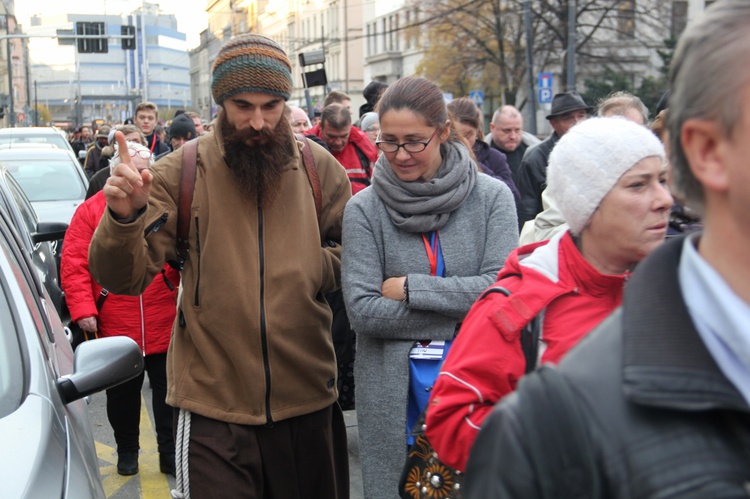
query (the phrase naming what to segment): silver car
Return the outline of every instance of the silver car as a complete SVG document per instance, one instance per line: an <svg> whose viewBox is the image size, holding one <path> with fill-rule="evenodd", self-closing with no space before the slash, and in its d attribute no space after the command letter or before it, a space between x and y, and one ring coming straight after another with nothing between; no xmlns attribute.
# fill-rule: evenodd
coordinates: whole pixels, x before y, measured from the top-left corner
<svg viewBox="0 0 750 499"><path fill-rule="evenodd" d="M31 202L41 222L60 222L69 223L77 207L84 201L88 187L88 179L74 155L71 151L52 148L17 148L0 150L0 162L13 176L20 185Z"/></svg>
<svg viewBox="0 0 750 499"><path fill-rule="evenodd" d="M52 145L57 148L67 150L74 152L64 132L54 127L19 127L17 128L6 128L0 129L0 147L4 148L31 143L43 143Z"/></svg>
<svg viewBox="0 0 750 499"><path fill-rule="evenodd" d="M12 175L0 165L0 207L6 211L12 224L17 230L26 250L30 253L34 264L57 312L62 315L63 311L63 294L59 280L59 267L52 242L63 239L68 223L41 223L27 197Z"/></svg>
<svg viewBox="0 0 750 499"><path fill-rule="evenodd" d="M137 376L143 370L143 358L137 344L129 338L117 337L94 340L80 345L74 355L65 331L22 243L5 210L0 207L0 443L0 498L105 498L98 469L98 462L84 398L93 393L114 386Z"/></svg>

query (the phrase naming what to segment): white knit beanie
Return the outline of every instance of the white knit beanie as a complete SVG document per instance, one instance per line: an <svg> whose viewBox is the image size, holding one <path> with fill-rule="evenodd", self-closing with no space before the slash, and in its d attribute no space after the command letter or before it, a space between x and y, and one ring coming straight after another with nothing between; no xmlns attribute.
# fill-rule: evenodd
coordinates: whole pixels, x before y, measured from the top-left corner
<svg viewBox="0 0 750 499"><path fill-rule="evenodd" d="M551 198L568 223L572 234L576 235L580 234L603 199L615 185L621 176L644 158L656 156L665 161L665 153L662 143L648 128L620 117L590 118L571 128L556 144L550 156L547 174L547 189Z"/></svg>

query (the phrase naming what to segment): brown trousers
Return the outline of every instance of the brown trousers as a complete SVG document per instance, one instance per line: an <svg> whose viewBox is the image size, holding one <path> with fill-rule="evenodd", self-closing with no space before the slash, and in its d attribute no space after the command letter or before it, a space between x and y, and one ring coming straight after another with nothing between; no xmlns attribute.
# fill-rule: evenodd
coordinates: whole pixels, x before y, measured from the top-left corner
<svg viewBox="0 0 750 499"><path fill-rule="evenodd" d="M267 425L253 426L227 423L191 414L189 454L189 476L191 497L195 499L211 498L286 499L349 499L349 473L346 429L340 407L335 405L313 413Z"/></svg>

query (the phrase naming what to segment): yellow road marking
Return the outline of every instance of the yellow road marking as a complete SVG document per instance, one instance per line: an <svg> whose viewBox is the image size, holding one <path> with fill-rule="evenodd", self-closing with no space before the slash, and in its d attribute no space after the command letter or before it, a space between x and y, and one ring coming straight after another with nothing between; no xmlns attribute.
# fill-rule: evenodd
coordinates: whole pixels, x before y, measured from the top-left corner
<svg viewBox="0 0 750 499"><path fill-rule="evenodd" d="M136 479L140 480L141 499L162 499L169 496L170 487L166 476L159 471L159 457L155 434L145 402L142 396L141 405L140 440L141 450L139 456L139 473L132 476L120 476L116 470L117 458L116 448L95 441L97 455L99 459L109 464L100 467L100 473L106 497L111 497L131 480Z"/></svg>

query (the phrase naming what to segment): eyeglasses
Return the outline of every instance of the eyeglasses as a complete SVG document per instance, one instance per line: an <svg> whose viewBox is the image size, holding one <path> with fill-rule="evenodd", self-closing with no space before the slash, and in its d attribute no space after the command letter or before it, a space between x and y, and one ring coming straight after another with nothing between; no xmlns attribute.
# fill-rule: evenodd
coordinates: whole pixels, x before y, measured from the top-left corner
<svg viewBox="0 0 750 499"><path fill-rule="evenodd" d="M136 155L141 158L145 159L149 159L151 156L151 152L147 150L140 149L136 150L137 149L128 148L129 153L131 157L135 157Z"/></svg>
<svg viewBox="0 0 750 499"><path fill-rule="evenodd" d="M397 153L399 149L403 147L406 152L411 153L418 153L424 151L432 140L436 135L439 129L437 128L426 142L418 141L413 141L402 143L398 143L390 141L376 141L376 146L382 151L388 153Z"/></svg>

